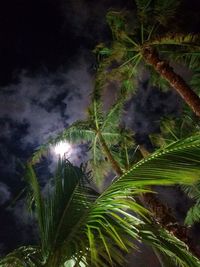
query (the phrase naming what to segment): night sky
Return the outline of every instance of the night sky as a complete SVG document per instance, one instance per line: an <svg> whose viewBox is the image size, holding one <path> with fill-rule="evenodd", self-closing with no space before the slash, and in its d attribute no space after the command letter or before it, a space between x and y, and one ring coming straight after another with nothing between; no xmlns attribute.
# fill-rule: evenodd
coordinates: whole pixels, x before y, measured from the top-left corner
<svg viewBox="0 0 200 267"><path fill-rule="evenodd" d="M24 185L22 178L21 163L26 161L37 147L50 137L55 135L73 122L86 117L86 109L89 103L89 98L93 85L95 70L95 57L91 51L100 42L110 42L111 36L105 20L106 11L112 8L117 9L129 8L134 10L134 1L110 0L93 1L89 0L7 0L0 3L0 136L0 254L4 254L17 247L35 240L37 235L34 225L34 221L26 211L23 198L14 204L12 202ZM154 89L148 90L147 76L141 83L139 93L126 105L132 115L126 118L127 125L136 131L137 137L140 142L144 142L147 134L158 131L160 116L171 114L178 116L181 110L181 100L172 93L160 93ZM186 29L197 32L199 28L199 17L200 5L199 1L185 1L182 8L183 12L179 19ZM46 167L50 172L54 159L50 158L39 168L44 186L48 178ZM73 157L74 162L81 162L85 154L84 148L76 147L76 153Z"/></svg>

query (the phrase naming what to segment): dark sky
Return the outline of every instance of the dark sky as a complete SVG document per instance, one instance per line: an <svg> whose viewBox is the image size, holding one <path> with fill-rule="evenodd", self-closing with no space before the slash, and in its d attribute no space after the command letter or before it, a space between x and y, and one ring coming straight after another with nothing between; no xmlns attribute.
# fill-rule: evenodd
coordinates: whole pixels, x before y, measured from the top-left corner
<svg viewBox="0 0 200 267"><path fill-rule="evenodd" d="M22 199L13 206L9 205L24 186L20 162L25 162L37 146L41 144L73 122L86 116L86 109L89 103L89 95L92 89L93 81L95 58L91 52L95 45L101 41L109 40L110 34L105 21L106 10L112 7L119 8L124 8L123 1L109 0L97 2L90 1L38 0L31 1L17 0L13 1L6 1L0 4L0 123L1 130L0 135L0 255L23 244L29 243L36 234L32 231L34 222L27 213ZM51 171L53 163L51 159L40 166L41 179L44 186L47 181L48 174L47 168ZM80 162L84 154L84 148L75 147L75 152L71 159L75 162Z"/></svg>
<svg viewBox="0 0 200 267"><path fill-rule="evenodd" d="M27 159L38 145L46 141L48 137L55 134L74 121L85 117L85 113L89 100L89 95L92 89L93 83L95 59L91 51L100 41L110 41L110 33L105 21L106 11L110 8L135 8L131 0L103 0L99 1L85 0L7 0L0 3L0 125L1 129L0 134L0 253L4 253L20 245L25 244L36 234L31 231L33 224L25 210L23 200L19 201L14 207L10 207L10 203L22 187L20 167L19 162ZM178 103L170 101L173 95L160 95L154 92L144 94L146 84L144 83L135 104L130 106L132 114L136 114L135 119L127 118L128 124L137 129L139 135L143 137L148 131L155 131L158 126L161 110L166 114L175 112L174 107ZM199 1L184 1L183 10L187 10L182 19L189 22L185 27L194 31L198 31L199 7ZM82 154L81 148L77 148L80 158ZM168 105L163 104L168 96ZM44 184L46 177L43 173Z"/></svg>

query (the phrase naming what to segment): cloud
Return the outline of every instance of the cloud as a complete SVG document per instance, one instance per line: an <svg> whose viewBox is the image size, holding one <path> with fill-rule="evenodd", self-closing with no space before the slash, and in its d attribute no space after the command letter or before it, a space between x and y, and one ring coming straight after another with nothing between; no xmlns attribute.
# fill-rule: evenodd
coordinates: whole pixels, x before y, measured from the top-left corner
<svg viewBox="0 0 200 267"><path fill-rule="evenodd" d="M0 183L0 205L3 205L4 204L11 199L11 193L8 186L5 184L1 182Z"/></svg>
<svg viewBox="0 0 200 267"><path fill-rule="evenodd" d="M90 74L88 71L88 64L81 58L76 67L73 67L70 71L60 70L54 73L38 73L37 75L33 76L28 75L25 71L21 72L18 78L19 82L16 84L12 84L1 89L0 94L1 107L0 105L0 120L3 120L1 136L9 138L13 132L9 121L19 124L28 124L26 136L23 136L24 145L29 143L33 144L35 143L40 144L46 141L51 136L53 136L64 129L68 125L77 120L85 117L85 112L89 102L89 97L92 87L92 79Z"/></svg>
<svg viewBox="0 0 200 267"><path fill-rule="evenodd" d="M7 211L11 213L14 218L14 221L17 222L16 226L17 230L20 234L20 245L25 244L31 244L35 243L36 240L38 240L38 228L36 220L33 214L29 212L26 204L26 200L24 199L20 199L22 200L18 200L14 206L7 209Z"/></svg>
<svg viewBox="0 0 200 267"><path fill-rule="evenodd" d="M141 136L139 137L146 136L146 138L149 134L154 133L159 131L161 117L168 115L177 116L180 112L181 106L181 102L180 98L174 91L170 90L167 92L163 92L156 88L149 85L147 80L146 82L140 83L139 82L137 94L131 99L127 105L126 110L125 118L124 119L127 126L133 130L137 134Z"/></svg>

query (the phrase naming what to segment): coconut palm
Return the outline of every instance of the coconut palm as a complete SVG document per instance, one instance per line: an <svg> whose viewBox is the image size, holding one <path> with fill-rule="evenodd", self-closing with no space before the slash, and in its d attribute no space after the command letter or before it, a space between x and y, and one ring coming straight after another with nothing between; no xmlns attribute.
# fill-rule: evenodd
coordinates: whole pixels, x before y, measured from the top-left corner
<svg viewBox="0 0 200 267"><path fill-rule="evenodd" d="M107 20L112 32L113 38L113 42L111 46L107 47L103 44L98 45L95 51L98 55L98 59L100 59L100 65L98 77L99 82L105 84L105 76L107 81L114 80L120 80L131 88L133 78L137 78L141 63L150 71L152 80L157 81L160 86L167 83L162 80L168 82L184 100L194 112L198 116L200 116L200 100L198 96L184 80L180 75L176 73L167 61L171 60L176 63L183 63L190 68L194 68L199 65L200 53L200 36L192 34L184 34L177 31L173 32L174 25L173 20L180 1L168 0L159 1L145 0L136 0L137 10L137 19L134 20L134 15L129 12L120 12L110 11L107 15Z"/></svg>
<svg viewBox="0 0 200 267"><path fill-rule="evenodd" d="M89 146L89 164L98 185L100 188L103 179L110 170L114 171L117 175L121 175L124 169L126 169L131 163L128 155L130 148L134 150L134 144L132 136L134 134L120 126L121 118L123 107L126 97L126 93L120 93L118 101L106 112L103 112L103 106L98 86L94 90L91 103L88 109L88 116L86 120L77 121L63 131L55 138L53 138L39 148L34 154L30 162L34 164L39 161L41 157L48 149L52 145L56 145L61 141L66 140L71 143L79 144L84 143ZM120 157L122 153L121 146L126 153L124 158Z"/></svg>
<svg viewBox="0 0 200 267"><path fill-rule="evenodd" d="M102 108L102 101L100 95L100 87L96 87L93 93L92 102L89 108L88 119L84 121L79 121L74 123L55 138L50 140L36 151L30 162L33 164L38 161L51 145L55 145L61 141L66 140L72 143L76 143L84 142L90 144L90 148L89 152L90 156L89 165L89 169L93 174L99 191L102 191L107 175L109 171L114 171L117 176L121 176L124 171L129 169L133 164L139 160L141 156L135 153L136 148L135 148L131 134L121 128L119 124L124 102L127 96L127 88L123 88L122 92L119 95L119 99L111 108L108 112L103 113ZM163 227L176 235L179 239L188 241L188 245L191 245L191 239L188 234L186 227L179 224L169 208L158 199L155 194L148 193L139 198L140 200L146 208L150 209L156 219ZM143 150L140 146L140 150L144 155ZM148 155L151 153L145 153Z"/></svg>
<svg viewBox="0 0 200 267"><path fill-rule="evenodd" d="M46 196L43 195L31 163L27 167L26 177L34 202L35 214L37 219L40 237L40 242L37 246L22 247L12 252L0 261L0 267L39 266L53 267L66 266L115 266L124 265L124 254L137 247L135 240L142 242L152 247L171 266L175 264L186 267L199 266L200 262L188 250L184 243L176 238L163 228L155 221L151 219L150 212L136 202L135 197L148 191L146 186L160 185L189 184L198 181L200 172L199 166L200 158L200 135L178 141L142 160L137 163L105 189L103 193L99 195L84 183L87 175L80 169L73 166L65 160L60 161L53 181L53 185Z"/></svg>

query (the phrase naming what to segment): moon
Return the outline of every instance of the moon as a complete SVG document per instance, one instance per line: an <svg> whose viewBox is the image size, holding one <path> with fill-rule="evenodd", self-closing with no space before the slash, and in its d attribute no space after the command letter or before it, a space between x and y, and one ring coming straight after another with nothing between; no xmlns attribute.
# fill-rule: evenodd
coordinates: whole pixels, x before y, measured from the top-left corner
<svg viewBox="0 0 200 267"><path fill-rule="evenodd" d="M60 142L56 145L54 146L53 150L56 155L62 157L66 156L69 157L72 153L73 149L71 144L65 141L62 141Z"/></svg>

